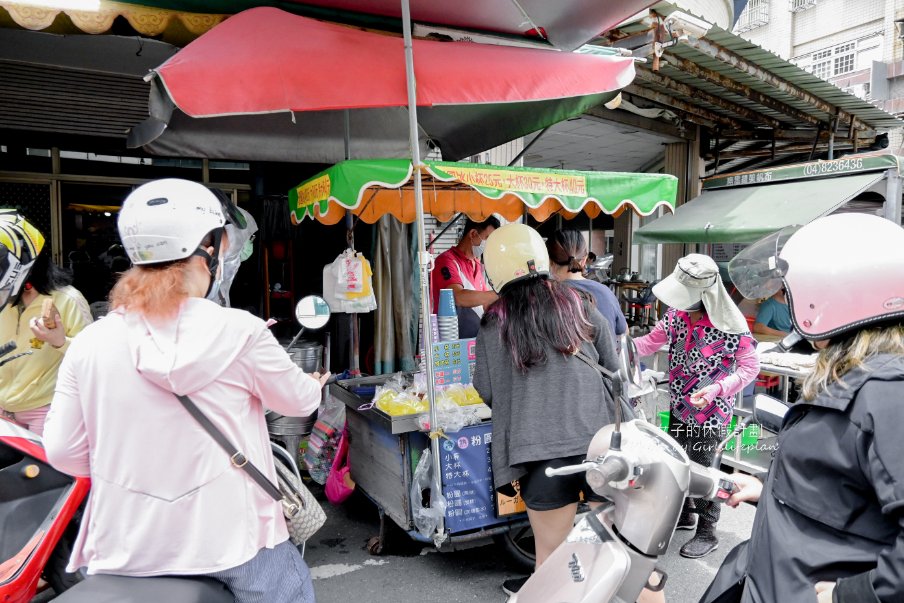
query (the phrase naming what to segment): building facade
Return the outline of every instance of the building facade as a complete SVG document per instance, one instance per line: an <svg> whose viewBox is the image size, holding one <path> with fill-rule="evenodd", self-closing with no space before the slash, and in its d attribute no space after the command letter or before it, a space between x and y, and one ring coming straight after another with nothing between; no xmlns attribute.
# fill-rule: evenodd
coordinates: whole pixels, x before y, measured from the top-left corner
<svg viewBox="0 0 904 603"><path fill-rule="evenodd" d="M904 116L904 0L750 0L734 27L735 33L855 95L876 105L891 114ZM901 129L889 133L890 148L899 150L904 142Z"/></svg>

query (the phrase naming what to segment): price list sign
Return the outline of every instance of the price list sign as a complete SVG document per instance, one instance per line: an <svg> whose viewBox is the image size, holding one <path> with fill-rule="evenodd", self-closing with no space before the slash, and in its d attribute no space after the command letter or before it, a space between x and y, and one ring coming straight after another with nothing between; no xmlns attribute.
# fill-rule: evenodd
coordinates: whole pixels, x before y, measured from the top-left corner
<svg viewBox="0 0 904 603"><path fill-rule="evenodd" d="M471 384L474 366L476 361L475 350L475 338L435 343L433 347L433 360L435 383L438 387L455 384Z"/></svg>

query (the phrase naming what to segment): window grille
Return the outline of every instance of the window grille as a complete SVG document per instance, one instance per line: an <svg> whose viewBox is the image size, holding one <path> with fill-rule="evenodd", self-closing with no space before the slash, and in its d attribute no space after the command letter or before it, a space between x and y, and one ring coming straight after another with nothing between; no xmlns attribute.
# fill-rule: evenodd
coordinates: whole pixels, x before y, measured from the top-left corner
<svg viewBox="0 0 904 603"><path fill-rule="evenodd" d="M791 0L790 6L790 10L793 12L803 11L816 5L817 0Z"/></svg>
<svg viewBox="0 0 904 603"><path fill-rule="evenodd" d="M763 26L769 23L769 0L750 0L746 7L739 17L735 30L738 34L759 27Z"/></svg>

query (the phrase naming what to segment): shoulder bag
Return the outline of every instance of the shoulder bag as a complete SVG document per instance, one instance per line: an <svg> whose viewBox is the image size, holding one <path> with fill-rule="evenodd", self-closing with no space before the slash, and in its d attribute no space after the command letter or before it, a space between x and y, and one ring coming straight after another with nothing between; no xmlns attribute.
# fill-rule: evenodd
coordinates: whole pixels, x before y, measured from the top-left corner
<svg viewBox="0 0 904 603"><path fill-rule="evenodd" d="M325 523L326 515L311 493L291 470L281 461L274 459L277 481L276 486L254 466L229 440L194 403L188 396L174 394L192 416L228 454L233 465L243 470L275 500L281 503L291 541L297 546L305 542Z"/></svg>

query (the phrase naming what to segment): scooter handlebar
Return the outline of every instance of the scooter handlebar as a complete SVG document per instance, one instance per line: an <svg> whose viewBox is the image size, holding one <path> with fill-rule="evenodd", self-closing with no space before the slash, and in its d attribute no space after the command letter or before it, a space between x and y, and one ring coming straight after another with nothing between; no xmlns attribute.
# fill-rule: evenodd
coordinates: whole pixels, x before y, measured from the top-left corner
<svg viewBox="0 0 904 603"><path fill-rule="evenodd" d="M547 467L544 474L548 477L568 475L578 473L585 472L596 467L597 463L590 461L586 461L578 465L570 465L557 468Z"/></svg>
<svg viewBox="0 0 904 603"><path fill-rule="evenodd" d="M545 473L548 477L566 475L593 470L600 474L604 483L623 480L628 477L629 467L627 462L622 458L615 456L607 456L601 462L591 461L586 461L578 465L565 466L560 468L546 468Z"/></svg>

